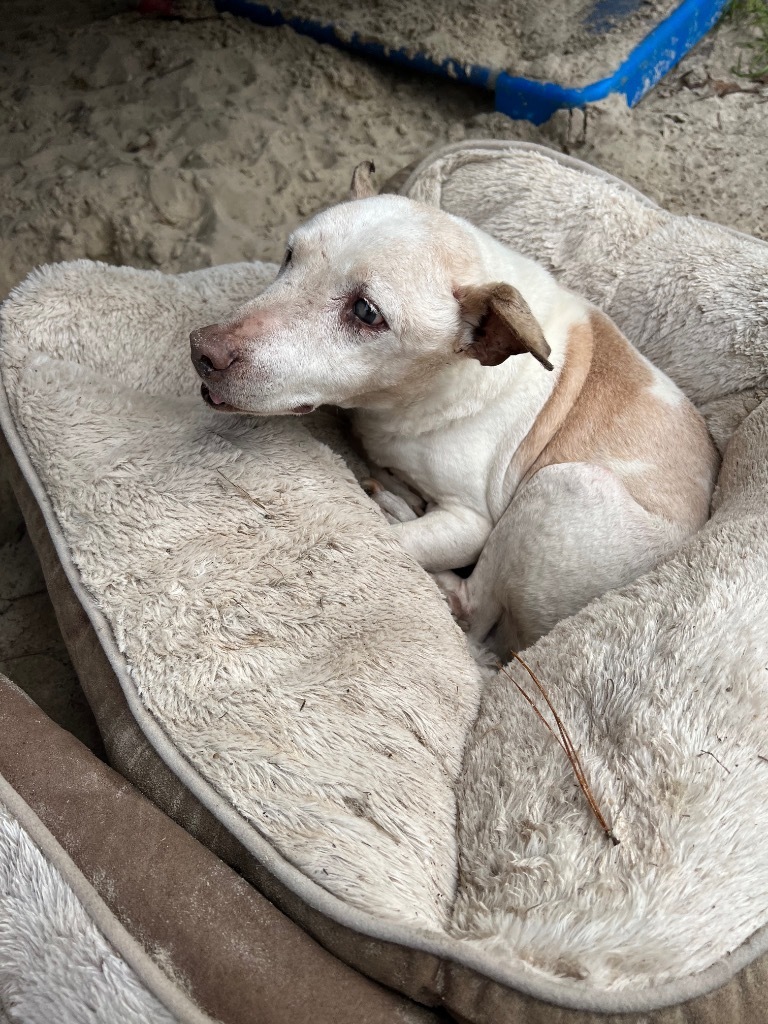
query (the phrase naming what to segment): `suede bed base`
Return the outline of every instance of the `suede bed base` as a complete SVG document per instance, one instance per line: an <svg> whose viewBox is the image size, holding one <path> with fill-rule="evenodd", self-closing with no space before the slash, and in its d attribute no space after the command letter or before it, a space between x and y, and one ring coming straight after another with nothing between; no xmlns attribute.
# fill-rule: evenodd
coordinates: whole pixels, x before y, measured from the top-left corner
<svg viewBox="0 0 768 1024"><path fill-rule="evenodd" d="M165 813L254 885L264 896L345 963L428 1007L445 1007L454 1019L473 1024L725 1024L768 1024L768 953L763 952L766 940L761 929L737 950L729 963L720 962L695 980L695 997L686 1000L682 985L675 986L679 1001L654 1010L615 1009L601 1013L585 1006L565 1007L536 994L512 988L452 959L450 951L402 946L385 936L375 937L338 922L292 890L201 803L157 753L135 719L113 667L88 616L66 575L39 504L2 433L2 460L6 460L11 484L42 566L47 585L72 662L96 717L110 762Z"/></svg>
<svg viewBox="0 0 768 1024"><path fill-rule="evenodd" d="M214 1024L213 1019L203 1012L185 989L163 971L99 895L67 851L59 843L44 822L4 776L0 767L0 806L19 827L47 864L55 868L60 884L69 888L90 922L133 973L139 984L154 997L156 1009L165 1008L172 1016L163 1016L163 1020L176 1020L180 1024ZM29 1003L24 1009L14 1006L13 993L6 990L0 993L0 1022L31 1024ZM9 692L17 687L0 675L0 696L10 705L12 698ZM5 940L14 938L13 923L2 919ZM60 938L67 936L68 920L57 921L57 931ZM48 909L51 919L62 913L61 905L53 905ZM103 1018L96 1006L91 1006L92 1020L101 1022ZM7 980L13 967L3 959L2 973ZM19 695L32 708L38 708L27 695L18 690ZM12 886L13 879L11 875L11 888L2 895L17 898ZM62 1011L61 1020L73 1021L68 1011ZM67 950L73 955L83 954L81 947ZM49 1002L57 993L48 991ZM32 1011L34 1022L42 1019ZM39 999L32 1000L40 1012ZM17 981L11 976L11 985Z"/></svg>

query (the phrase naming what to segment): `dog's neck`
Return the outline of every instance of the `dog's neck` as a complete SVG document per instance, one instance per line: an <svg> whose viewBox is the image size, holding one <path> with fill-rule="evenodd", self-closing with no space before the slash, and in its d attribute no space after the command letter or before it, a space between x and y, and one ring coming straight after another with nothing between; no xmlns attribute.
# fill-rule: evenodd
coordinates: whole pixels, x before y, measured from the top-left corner
<svg viewBox="0 0 768 1024"><path fill-rule="evenodd" d="M512 390L522 395L528 388L528 383L544 376L546 372L530 355L511 358L500 366L487 367L468 357L461 357L436 372L426 388L402 391L381 392L364 398L365 405L357 407L353 412L353 419L361 435L368 433L414 436L443 429L451 424L478 416L502 399L507 400Z"/></svg>

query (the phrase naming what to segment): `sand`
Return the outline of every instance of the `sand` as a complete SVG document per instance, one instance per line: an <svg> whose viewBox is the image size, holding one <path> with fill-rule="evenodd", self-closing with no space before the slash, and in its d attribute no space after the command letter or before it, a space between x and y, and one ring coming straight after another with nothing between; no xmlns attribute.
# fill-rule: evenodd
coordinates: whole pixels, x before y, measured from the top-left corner
<svg viewBox="0 0 768 1024"><path fill-rule="evenodd" d="M518 137L549 144L620 175L672 211L701 215L768 239L768 85L741 80L730 70L737 61L746 31L729 24L716 31L632 112L614 99L582 113L560 113L541 129L494 114L491 94L362 60L281 29L266 29L229 16L219 17L201 0L187 3L195 18L143 20L118 0L66 0L35 5L1 0L3 32L0 57L0 297L39 263L82 257L178 272L236 259L281 259L286 235L299 219L345 196L353 165L373 157L382 180L440 143L471 137ZM95 746L96 741L15 504L0 478L0 670L18 680L55 717Z"/></svg>
<svg viewBox="0 0 768 1024"><path fill-rule="evenodd" d="M231 260L277 258L294 222L345 193L354 163L373 156L383 178L438 143L463 136L462 123L493 105L485 93L379 69L296 35L289 29L259 29L247 21L228 16L186 21L148 21L128 13L63 34L57 23L16 42L2 90L4 109L11 113L11 132L6 143L0 250L0 293L42 259L67 259L78 256L174 271Z"/></svg>
<svg viewBox="0 0 768 1024"><path fill-rule="evenodd" d="M458 0L444 0L439 4L420 4L405 0L382 0L364 5L355 0L285 0L274 7L288 18L301 18L332 25L337 35L346 41L355 33L367 42L377 43L389 50L404 50L410 57L420 52L439 65L450 58L462 67L473 65L573 87L590 84L612 74L646 35L677 6L677 0L624 0L612 3L605 0Z"/></svg>

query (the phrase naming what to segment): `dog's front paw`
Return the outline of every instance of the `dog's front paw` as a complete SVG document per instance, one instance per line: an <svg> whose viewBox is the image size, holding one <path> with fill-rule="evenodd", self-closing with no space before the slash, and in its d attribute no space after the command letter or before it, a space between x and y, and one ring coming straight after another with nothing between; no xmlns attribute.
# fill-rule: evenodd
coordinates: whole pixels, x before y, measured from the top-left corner
<svg viewBox="0 0 768 1024"><path fill-rule="evenodd" d="M361 485L365 491L382 510L390 523L402 523L412 521L418 518L416 512L408 505L404 499L388 490L377 480L371 477L361 481Z"/></svg>

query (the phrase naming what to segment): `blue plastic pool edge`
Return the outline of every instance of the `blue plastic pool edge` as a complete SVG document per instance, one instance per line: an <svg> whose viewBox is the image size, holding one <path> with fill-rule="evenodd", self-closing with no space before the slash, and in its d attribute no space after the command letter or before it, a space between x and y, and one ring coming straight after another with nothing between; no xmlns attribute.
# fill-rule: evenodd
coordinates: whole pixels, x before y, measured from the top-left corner
<svg viewBox="0 0 768 1024"><path fill-rule="evenodd" d="M317 41L356 53L406 66L412 69L495 91L495 109L512 118L529 120L535 124L544 123L557 109L583 107L614 93L623 95L630 106L635 105L717 22L731 0L685 0L641 41L612 75L582 87L576 88L514 76L477 65L464 65L452 57L439 64L420 53L414 54L404 48L395 49L367 40L357 32L341 38L334 25L300 18L291 18L264 4L250 0L216 0L216 9L239 15L266 26L287 25L297 32L311 37Z"/></svg>
<svg viewBox="0 0 768 1024"><path fill-rule="evenodd" d="M557 109L582 107L614 93L624 95L629 106L633 106L685 56L688 52L717 22L731 0L685 0L635 47L624 62L612 75L577 89L511 76L502 71L496 80L496 109L515 119L527 119L538 125L548 120Z"/></svg>

